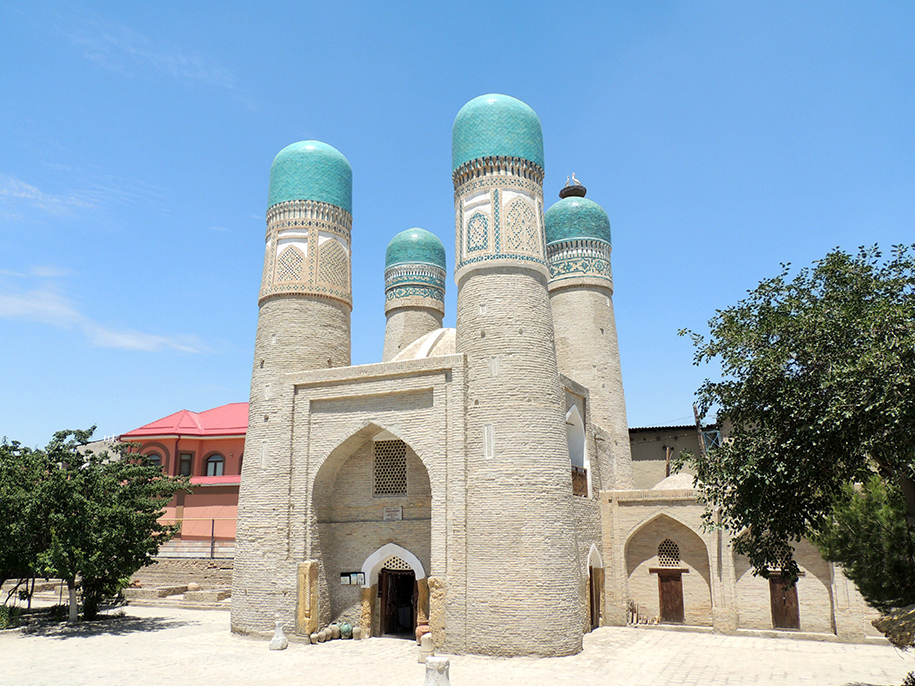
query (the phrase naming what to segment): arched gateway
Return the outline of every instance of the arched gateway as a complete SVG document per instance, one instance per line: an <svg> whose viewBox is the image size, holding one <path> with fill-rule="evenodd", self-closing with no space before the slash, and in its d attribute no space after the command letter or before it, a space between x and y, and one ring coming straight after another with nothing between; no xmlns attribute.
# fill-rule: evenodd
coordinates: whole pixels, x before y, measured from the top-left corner
<svg viewBox="0 0 915 686"><path fill-rule="evenodd" d="M431 560L431 488L426 468L411 446L394 434L376 425L369 425L341 443L326 459L316 475L313 499L322 568L319 580L323 620L359 624L373 635L413 635L417 625L428 621L428 595L426 576Z"/></svg>

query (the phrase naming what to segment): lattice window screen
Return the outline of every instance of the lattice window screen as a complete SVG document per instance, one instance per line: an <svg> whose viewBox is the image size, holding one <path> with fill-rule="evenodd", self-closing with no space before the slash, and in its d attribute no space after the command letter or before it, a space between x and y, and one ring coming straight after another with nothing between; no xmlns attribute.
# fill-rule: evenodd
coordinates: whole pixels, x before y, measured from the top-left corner
<svg viewBox="0 0 915 686"><path fill-rule="evenodd" d="M679 564L680 560L680 554L678 545L670 539L666 539L659 544L658 551L659 564L662 566L675 566Z"/></svg>
<svg viewBox="0 0 915 686"><path fill-rule="evenodd" d="M409 564L397 556L393 556L386 561L383 566L383 569L398 571L409 571L413 569Z"/></svg>
<svg viewBox="0 0 915 686"><path fill-rule="evenodd" d="M407 491L406 458L406 444L401 440L374 441L374 496L383 496L406 495Z"/></svg>

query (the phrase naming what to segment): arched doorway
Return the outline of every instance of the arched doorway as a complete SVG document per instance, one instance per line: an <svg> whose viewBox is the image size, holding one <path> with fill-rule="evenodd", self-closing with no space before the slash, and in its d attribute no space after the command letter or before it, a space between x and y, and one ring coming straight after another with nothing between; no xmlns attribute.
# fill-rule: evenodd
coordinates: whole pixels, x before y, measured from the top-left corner
<svg viewBox="0 0 915 686"><path fill-rule="evenodd" d="M425 579L431 556L431 486L425 466L411 446L392 433L374 424L370 424L341 443L325 460L316 476L313 495L320 562L321 625L335 621L361 625L375 636L380 631L403 635L424 617L418 600L427 588ZM381 628L382 608L397 608L387 615L385 626Z"/></svg>
<svg viewBox="0 0 915 686"><path fill-rule="evenodd" d="M370 555L362 565L362 573L365 579L364 589L371 591L370 607L366 608L377 620L370 622L378 628L379 635L414 636L417 624L428 622L428 589L425 570L419 559L408 550L394 543L390 543L381 547Z"/></svg>
<svg viewBox="0 0 915 686"><path fill-rule="evenodd" d="M588 558L589 586L589 603L590 625L592 631L600 626L601 606L601 599L603 592L603 581L604 571L601 556L596 546L592 544L590 549Z"/></svg>
<svg viewBox="0 0 915 686"><path fill-rule="evenodd" d="M665 514L659 514L645 522L628 537L625 551L627 570L631 621L697 625L712 625L710 568L707 548L702 538L689 527Z"/></svg>

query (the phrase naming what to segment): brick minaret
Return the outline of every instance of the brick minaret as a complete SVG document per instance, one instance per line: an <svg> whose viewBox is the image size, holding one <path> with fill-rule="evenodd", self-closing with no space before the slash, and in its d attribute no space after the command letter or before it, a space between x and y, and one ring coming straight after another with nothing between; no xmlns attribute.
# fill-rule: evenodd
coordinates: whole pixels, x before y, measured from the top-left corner
<svg viewBox="0 0 915 686"><path fill-rule="evenodd" d="M420 228L413 228L396 235L390 242L386 251L385 278L385 312L387 317L382 362L388 362L404 348L424 335L441 328L444 314L445 272L446 267L444 247L437 236Z"/></svg>
<svg viewBox="0 0 915 686"><path fill-rule="evenodd" d="M292 387L284 384L285 373L350 365L352 174L348 161L337 149L318 141L306 141L287 146L276 156L271 168L264 267L259 297L259 310L242 477L240 486L232 606L232 629L243 633L272 631L275 613L283 607L287 621L292 622L288 601L282 596L295 586L295 564L288 558L291 421Z"/></svg>
<svg viewBox="0 0 915 686"><path fill-rule="evenodd" d="M566 655L581 650L584 604L580 588L582 581L573 518L570 464L564 416L565 399L559 379L553 337L553 324L547 289L548 272L543 225L543 146L540 120L529 106L506 95L485 95L468 102L458 114L453 127L452 149L456 223L457 351L466 355L468 379L466 418L467 517L465 575L467 629L465 635L468 653Z"/></svg>
<svg viewBox="0 0 915 686"><path fill-rule="evenodd" d="M555 334L556 350L560 372L589 388L591 405L591 419L609 433L611 438L610 454L617 463L631 461L630 447L613 304L613 284L611 266L611 235L608 215L601 206L585 197L586 189L581 185L569 185L560 192L560 199L545 212L545 226L550 273L549 290ZM600 488L621 488L629 484L605 483Z"/></svg>

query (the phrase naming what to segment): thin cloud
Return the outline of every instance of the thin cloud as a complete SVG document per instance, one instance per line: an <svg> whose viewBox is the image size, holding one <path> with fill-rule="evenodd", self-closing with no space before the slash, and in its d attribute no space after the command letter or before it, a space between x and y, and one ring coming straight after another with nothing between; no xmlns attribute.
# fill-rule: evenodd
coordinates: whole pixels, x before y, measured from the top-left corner
<svg viewBox="0 0 915 686"><path fill-rule="evenodd" d="M37 209L53 216L70 216L77 212L103 210L114 205L139 206L167 215L168 211L162 201L164 191L160 187L142 182L134 182L115 176L94 174L62 165L50 165L57 171L66 171L69 179L78 181L81 189L58 194L51 193L12 175L0 173L0 217L22 221L37 219L33 210Z"/></svg>
<svg viewBox="0 0 915 686"><path fill-rule="evenodd" d="M75 272L71 270L49 265L36 265L29 268L29 273L37 277L49 279L63 277L71 275Z"/></svg>
<svg viewBox="0 0 915 686"><path fill-rule="evenodd" d="M43 191L37 187L12 176L0 174L0 203L8 205L16 203L25 203L35 208L57 215L64 215L69 213L75 208L91 208L96 207L96 203L84 193L78 192L63 194L54 194Z"/></svg>
<svg viewBox="0 0 915 686"><path fill-rule="evenodd" d="M0 281L0 319L17 319L37 322L65 329L75 329L81 331L92 345L99 347L154 352L172 350L190 353L201 353L207 351L207 347L195 336L166 336L125 328L114 328L95 321L79 311L56 284L46 282L33 289L18 290ZM53 273L59 275L64 272L51 267L36 267L29 271L38 275Z"/></svg>
<svg viewBox="0 0 915 686"><path fill-rule="evenodd" d="M82 28L75 31L68 29L65 33L72 43L81 49L86 58L108 70L130 76L136 68L148 68L185 83L201 83L223 89L247 103L251 108L253 105L239 87L235 76L231 71L212 61L204 58L193 52L174 47L159 46L147 37L127 26L113 21L87 21Z"/></svg>

